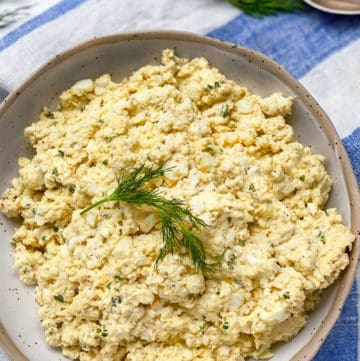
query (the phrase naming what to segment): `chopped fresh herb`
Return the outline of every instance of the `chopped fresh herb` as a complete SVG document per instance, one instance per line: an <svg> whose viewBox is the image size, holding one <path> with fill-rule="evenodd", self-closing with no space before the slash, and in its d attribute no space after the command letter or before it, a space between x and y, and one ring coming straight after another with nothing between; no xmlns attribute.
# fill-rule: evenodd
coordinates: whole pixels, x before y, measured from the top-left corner
<svg viewBox="0 0 360 361"><path fill-rule="evenodd" d="M116 306L116 305L121 303L122 302L122 298L119 296L115 297L111 297L111 304L112 306Z"/></svg>
<svg viewBox="0 0 360 361"><path fill-rule="evenodd" d="M101 123L104 123L104 120L103 119L99 119L100 124Z"/></svg>
<svg viewBox="0 0 360 361"><path fill-rule="evenodd" d="M202 323L200 326L200 330L203 334L204 333L206 325L206 317L203 315L202 314L200 322Z"/></svg>
<svg viewBox="0 0 360 361"><path fill-rule="evenodd" d="M54 225L53 230L55 233L59 231L59 227L56 225Z"/></svg>
<svg viewBox="0 0 360 361"><path fill-rule="evenodd" d="M54 119L54 114L50 111L48 111L45 115L46 117L50 119Z"/></svg>
<svg viewBox="0 0 360 361"><path fill-rule="evenodd" d="M321 239L319 240L324 240L325 238L325 237L322 231L320 230L317 236L319 238Z"/></svg>
<svg viewBox="0 0 360 361"><path fill-rule="evenodd" d="M245 246L245 240L241 239L240 238L239 243L241 246Z"/></svg>
<svg viewBox="0 0 360 361"><path fill-rule="evenodd" d="M155 179L162 177L169 169L165 169L161 167L152 167L148 168L143 165L141 165L128 174L123 176L114 192L106 197L92 204L83 210L80 214L82 215L94 208L106 202L121 202L136 206L143 205L147 205L153 207L158 213L160 220L160 225L163 242L163 246L160 250L156 263L164 259L167 254L173 253L175 249L180 249L185 248L188 252L193 265L200 271L204 272L209 271L213 271L221 265L220 257L215 263L209 263L206 259L206 252L201 239L194 233L207 226L205 222L193 215L190 209L186 207L184 201L173 199L169 200L165 198L156 190L150 189L146 187L147 183Z"/></svg>
<svg viewBox="0 0 360 361"><path fill-rule="evenodd" d="M42 238L42 241L44 241L46 240L46 236L42 236L41 240Z"/></svg>
<svg viewBox="0 0 360 361"><path fill-rule="evenodd" d="M228 223L231 223L232 219L232 218L233 217L229 216L226 218Z"/></svg>
<svg viewBox="0 0 360 361"><path fill-rule="evenodd" d="M221 108L220 115L224 118L228 117L229 115L228 110L228 106L227 104L223 104Z"/></svg>
<svg viewBox="0 0 360 361"><path fill-rule="evenodd" d="M206 85L208 86L204 89L209 92L213 89L213 86L209 85Z"/></svg>
<svg viewBox="0 0 360 361"><path fill-rule="evenodd" d="M108 159L104 159L106 160L103 160L102 164L106 166L108 166L109 162Z"/></svg>
<svg viewBox="0 0 360 361"><path fill-rule="evenodd" d="M305 180L305 175L302 175L299 177L299 181L300 179L303 183Z"/></svg>
<svg viewBox="0 0 360 361"><path fill-rule="evenodd" d="M101 336L103 337L107 337L108 335L108 331L105 327L101 332Z"/></svg>
<svg viewBox="0 0 360 361"><path fill-rule="evenodd" d="M225 330L229 329L229 322L225 320L224 320L222 324L222 329Z"/></svg>
<svg viewBox="0 0 360 361"><path fill-rule="evenodd" d="M69 192L73 194L75 191L75 187L71 186L69 188Z"/></svg>
<svg viewBox="0 0 360 361"><path fill-rule="evenodd" d="M65 153L63 152L65 151L59 150L58 151L59 155L62 159L63 158Z"/></svg>
<svg viewBox="0 0 360 361"><path fill-rule="evenodd" d="M202 150L205 152L209 152L210 153L214 152L214 149L212 147L208 146Z"/></svg>
<svg viewBox="0 0 360 361"><path fill-rule="evenodd" d="M230 271L232 271L234 268L234 262L236 258L235 254L231 252L230 254L229 252L227 266Z"/></svg>
<svg viewBox="0 0 360 361"><path fill-rule="evenodd" d="M63 295L59 294L60 295L56 295L55 294L54 299L60 302L64 302L64 298Z"/></svg>
<svg viewBox="0 0 360 361"><path fill-rule="evenodd" d="M219 81L215 81L214 83L214 87L217 88L221 87L221 86Z"/></svg>
<svg viewBox="0 0 360 361"><path fill-rule="evenodd" d="M287 300L290 299L290 296L288 292L286 292L283 294L283 298Z"/></svg>
<svg viewBox="0 0 360 361"><path fill-rule="evenodd" d="M116 282L120 282L124 280L124 279L117 275L115 276L114 277L114 278Z"/></svg>
<svg viewBox="0 0 360 361"><path fill-rule="evenodd" d="M250 184L248 189L250 190L248 191L255 191L255 187L254 184Z"/></svg>
<svg viewBox="0 0 360 361"><path fill-rule="evenodd" d="M35 214L36 214L36 209L34 208L32 208L32 213Z"/></svg>
<svg viewBox="0 0 360 361"><path fill-rule="evenodd" d="M106 288L110 289L111 288L111 284L113 283L109 282L106 286Z"/></svg>
<svg viewBox="0 0 360 361"><path fill-rule="evenodd" d="M52 175L58 175L58 171L56 167L52 169Z"/></svg>

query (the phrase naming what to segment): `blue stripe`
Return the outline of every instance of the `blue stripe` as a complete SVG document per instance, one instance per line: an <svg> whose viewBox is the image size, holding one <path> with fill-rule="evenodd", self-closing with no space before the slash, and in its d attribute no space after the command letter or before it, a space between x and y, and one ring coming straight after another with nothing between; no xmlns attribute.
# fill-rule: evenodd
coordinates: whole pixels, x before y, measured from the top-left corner
<svg viewBox="0 0 360 361"><path fill-rule="evenodd" d="M0 52L7 48L13 44L22 37L45 24L50 22L63 15L69 11L77 7L83 3L88 0L63 0L51 7L41 14L37 16L26 22L14 30L9 33L0 40Z"/></svg>
<svg viewBox="0 0 360 361"><path fill-rule="evenodd" d="M348 153L356 176L359 184L360 186L360 127L358 127L354 132L345 138L343 139L343 143Z"/></svg>
<svg viewBox="0 0 360 361"><path fill-rule="evenodd" d="M345 304L344 308L340 317L317 354L313 361L353 361L357 360L358 348L358 317L357 308L358 292L356 282L354 282L351 292Z"/></svg>
<svg viewBox="0 0 360 361"><path fill-rule="evenodd" d="M209 33L209 36L243 45L266 54L281 64L291 73L298 78L304 75L317 64L334 52L360 37L360 21L358 16L350 17L331 15L314 10L309 10L298 14L282 14L261 19L256 19L243 14L240 15L225 25Z"/></svg>
<svg viewBox="0 0 360 361"><path fill-rule="evenodd" d="M323 345L314 359L314 361L327 361L331 360L342 361L350 361L357 360L358 348L358 326L359 318L357 304L359 295L356 282L354 282L351 292L345 304L341 315ZM343 139L343 143L349 155L357 180L360 186L360 126L350 135Z"/></svg>

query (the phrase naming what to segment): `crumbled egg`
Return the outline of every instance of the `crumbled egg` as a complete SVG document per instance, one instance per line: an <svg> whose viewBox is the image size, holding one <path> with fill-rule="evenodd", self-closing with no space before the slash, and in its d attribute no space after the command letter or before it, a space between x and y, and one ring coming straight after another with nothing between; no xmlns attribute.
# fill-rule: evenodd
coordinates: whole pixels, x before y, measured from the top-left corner
<svg viewBox="0 0 360 361"><path fill-rule="evenodd" d="M13 236L15 266L23 283L37 285L36 298L40 306L40 316L47 342L52 346L61 347L66 358L83 361L131 361L186 360L241 361L250 357L271 358L271 344L295 336L306 322L307 314L318 300L320 291L334 282L349 261L347 252L355 238L342 223L341 217L335 209L323 210L332 182L324 167L324 157L312 153L310 149L294 141L292 128L286 122L294 99L276 93L265 98L250 94L249 90L226 78L204 58L186 59L176 57L171 49L163 50L162 64L144 66L118 84L106 74L95 80L83 79L60 95L60 107L55 112L45 108L38 121L24 129L37 154L31 159L20 158L20 173L0 201L0 211L10 217L22 217L23 223ZM112 192L117 185L117 175L141 165L163 164L171 170L155 184L164 197L185 200L195 215L210 224L200 232L209 260L223 254L222 267L212 274L197 273L185 252L170 254L154 267L162 242L157 214L148 209L109 202L81 216L80 211L93 202Z"/></svg>

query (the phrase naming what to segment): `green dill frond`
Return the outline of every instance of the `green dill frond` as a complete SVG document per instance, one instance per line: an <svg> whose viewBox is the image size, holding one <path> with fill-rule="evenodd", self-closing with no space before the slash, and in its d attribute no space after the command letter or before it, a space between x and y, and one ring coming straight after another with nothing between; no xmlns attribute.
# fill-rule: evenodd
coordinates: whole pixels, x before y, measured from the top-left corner
<svg viewBox="0 0 360 361"><path fill-rule="evenodd" d="M188 252L190 254L191 260L196 269L203 272L213 272L221 266L222 260L221 255L216 262L210 263L206 261L206 255L205 251L204 246L200 238L193 233L188 229L182 226L181 229L182 236L181 243L182 245Z"/></svg>
<svg viewBox="0 0 360 361"><path fill-rule="evenodd" d="M0 12L0 28L4 28L21 17L22 15L26 14L26 10L27 10L33 5L24 5L26 6L21 6L14 8L16 9L9 10L5 10Z"/></svg>
<svg viewBox="0 0 360 361"><path fill-rule="evenodd" d="M94 208L102 204L110 201L121 202L136 206L145 205L155 208L157 210L160 220L163 245L156 260L156 264L164 259L169 253L172 254L177 250L184 248L189 254L191 260L196 269L203 272L208 272L216 269L222 262L208 263L206 259L206 253L202 241L193 231L197 232L208 225L204 221L193 215L190 209L186 207L185 202L181 200L175 199L170 200L163 198L157 190L146 187L152 181L163 176L170 168L165 169L161 166L157 167L147 167L141 165L128 174L123 174L118 181L118 185L113 193L106 197L92 204L83 210L80 214L82 215Z"/></svg>
<svg viewBox="0 0 360 361"><path fill-rule="evenodd" d="M248 15L255 17L261 17L266 16L273 15L280 11L281 12L297 12L307 7L301 0L229 0L232 4L239 8Z"/></svg>

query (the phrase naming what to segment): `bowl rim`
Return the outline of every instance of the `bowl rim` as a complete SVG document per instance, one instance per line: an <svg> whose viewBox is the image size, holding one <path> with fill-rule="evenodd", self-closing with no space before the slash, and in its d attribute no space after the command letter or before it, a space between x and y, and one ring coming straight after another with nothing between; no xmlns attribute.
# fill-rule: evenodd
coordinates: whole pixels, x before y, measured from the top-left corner
<svg viewBox="0 0 360 361"><path fill-rule="evenodd" d="M306 3L314 8L327 13L341 15L350 15L354 16L360 14L360 9L358 4L356 8L357 9L336 9L332 7L323 5L320 4L315 1L311 0L304 0Z"/></svg>
<svg viewBox="0 0 360 361"><path fill-rule="evenodd" d="M77 53L93 47L112 44L125 41L148 40L172 40L188 42L211 46L228 53L248 59L266 69L278 78L296 93L325 133L335 152L337 152L349 197L351 214L351 230L356 237L349 255L350 262L339 278L338 288L330 309L328 313L320 326L310 339L289 361L299 361L310 360L314 357L338 318L354 281L360 252L360 217L355 216L360 213L360 194L358 184L348 156L337 132L333 124L325 112L316 101L298 81L279 64L269 57L257 51L238 45L190 32L175 30L137 30L135 31L123 32L106 36L92 38L58 54L31 74L23 83L10 93L0 106L0 122L6 112L23 92L44 73ZM7 333L0 320L0 345L13 361L29 361L18 348L15 343Z"/></svg>

